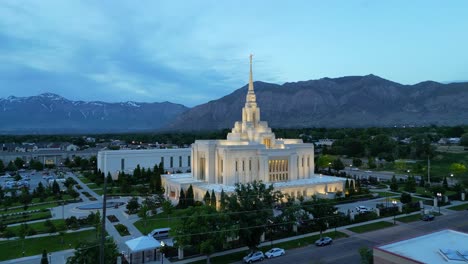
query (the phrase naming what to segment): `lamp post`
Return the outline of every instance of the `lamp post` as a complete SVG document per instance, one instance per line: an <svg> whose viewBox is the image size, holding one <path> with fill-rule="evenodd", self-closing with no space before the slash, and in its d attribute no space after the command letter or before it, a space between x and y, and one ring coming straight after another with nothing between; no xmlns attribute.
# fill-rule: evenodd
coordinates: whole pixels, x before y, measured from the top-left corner
<svg viewBox="0 0 468 264"><path fill-rule="evenodd" d="M443 196L442 195L439 191L437 194L438 205L439 213L440 216L440 205L441 199L439 199Z"/></svg>
<svg viewBox="0 0 468 264"><path fill-rule="evenodd" d="M393 222L394 226L396 223L395 219L396 215L396 211L395 210L397 203L396 199L395 201L394 199L392 202L394 210L392 211L394 211L393 218Z"/></svg>
<svg viewBox="0 0 468 264"><path fill-rule="evenodd" d="M329 162L328 165L328 172L330 176L331 174L331 164L333 163Z"/></svg>
<svg viewBox="0 0 468 264"><path fill-rule="evenodd" d="M164 262L164 253L162 251L164 251L165 243L166 242L162 241L160 242L161 246L161 250L160 249L161 255L161 264L165 263Z"/></svg>
<svg viewBox="0 0 468 264"><path fill-rule="evenodd" d="M453 179L454 175L452 172L450 175L451 183L452 187L454 184L453 183Z"/></svg>

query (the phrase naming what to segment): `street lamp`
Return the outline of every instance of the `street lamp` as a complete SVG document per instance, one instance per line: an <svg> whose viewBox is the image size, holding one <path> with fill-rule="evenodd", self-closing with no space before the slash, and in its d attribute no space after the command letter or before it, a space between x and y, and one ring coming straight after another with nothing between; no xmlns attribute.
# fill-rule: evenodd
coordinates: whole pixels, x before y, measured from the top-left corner
<svg viewBox="0 0 468 264"><path fill-rule="evenodd" d="M393 218L393 224L395 225L396 224L395 220L396 212L395 207L396 209L397 202L398 201L394 200L392 202L394 210L392 211L394 211Z"/></svg>
<svg viewBox="0 0 468 264"><path fill-rule="evenodd" d="M269 219L267 219L269 229L270 233L270 246L272 249L273 233L273 221Z"/></svg>
<svg viewBox="0 0 468 264"><path fill-rule="evenodd" d="M161 246L161 250L160 251L161 253L161 264L165 263L164 262L164 253L162 252L161 251L162 250L163 252L164 251L165 243L166 242L162 241L160 242Z"/></svg>
<svg viewBox="0 0 468 264"><path fill-rule="evenodd" d="M440 216L440 206L442 194L439 192L438 191L437 196L438 202L439 214Z"/></svg>
<svg viewBox="0 0 468 264"><path fill-rule="evenodd" d="M453 180L454 174L452 173L450 175L451 181L452 187L453 185Z"/></svg>

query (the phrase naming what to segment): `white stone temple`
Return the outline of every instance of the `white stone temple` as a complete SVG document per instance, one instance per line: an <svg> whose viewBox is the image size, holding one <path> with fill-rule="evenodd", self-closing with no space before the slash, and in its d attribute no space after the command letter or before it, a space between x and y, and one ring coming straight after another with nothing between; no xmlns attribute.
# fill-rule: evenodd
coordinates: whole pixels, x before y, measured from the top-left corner
<svg viewBox="0 0 468 264"><path fill-rule="evenodd" d="M192 144L191 155L192 173L163 175L163 185L166 191L166 196L175 201L178 200L181 187L185 191L191 184L193 187L195 200L202 200L207 190L210 192L214 190L218 200L222 190L227 193L234 192L236 183L248 183L256 180L268 184L273 184L275 189L295 197L303 196L306 200L315 194L324 197L334 196L334 192L344 190L344 182L342 178L318 175L314 175L314 145L310 143L303 143L302 139L286 139L276 138L266 121L261 121L260 109L257 104L254 90L252 68L252 54L250 60L250 72L248 89L245 105L242 110L242 121L235 122L231 132L227 136L227 140L197 140Z"/></svg>

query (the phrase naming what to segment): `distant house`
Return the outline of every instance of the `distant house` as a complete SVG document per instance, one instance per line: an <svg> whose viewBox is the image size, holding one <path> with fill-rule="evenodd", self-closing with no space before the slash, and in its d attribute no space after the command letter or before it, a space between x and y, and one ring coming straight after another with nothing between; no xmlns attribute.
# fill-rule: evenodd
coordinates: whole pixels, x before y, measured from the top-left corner
<svg viewBox="0 0 468 264"><path fill-rule="evenodd" d="M449 144L456 145L460 144L461 138L457 137L454 137L450 138L441 138L437 143L440 145L445 145Z"/></svg>
<svg viewBox="0 0 468 264"><path fill-rule="evenodd" d="M328 146L328 147L332 146L335 140L333 139L319 139L318 141L314 143L315 145L315 146L319 147Z"/></svg>
<svg viewBox="0 0 468 264"><path fill-rule="evenodd" d="M76 145L69 143L65 143L61 145L61 149L67 151L78 151L79 149L80 148Z"/></svg>

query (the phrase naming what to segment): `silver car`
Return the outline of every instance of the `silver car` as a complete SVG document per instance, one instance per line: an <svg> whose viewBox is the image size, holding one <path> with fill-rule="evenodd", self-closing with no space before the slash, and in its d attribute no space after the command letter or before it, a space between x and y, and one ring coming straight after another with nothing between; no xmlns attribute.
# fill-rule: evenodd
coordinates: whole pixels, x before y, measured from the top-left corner
<svg viewBox="0 0 468 264"><path fill-rule="evenodd" d="M281 248L273 248L269 250L270 251L265 252L265 256L268 258L276 257L281 256L285 254L285 250Z"/></svg>
<svg viewBox="0 0 468 264"><path fill-rule="evenodd" d="M248 254L248 255L243 258L243 262L246 263L251 263L257 261L262 261L265 257L264 253L262 251L258 251L256 252L252 252Z"/></svg>
<svg viewBox="0 0 468 264"><path fill-rule="evenodd" d="M332 238L328 237L323 237L315 241L315 245L318 246L323 246L332 244L333 241Z"/></svg>

